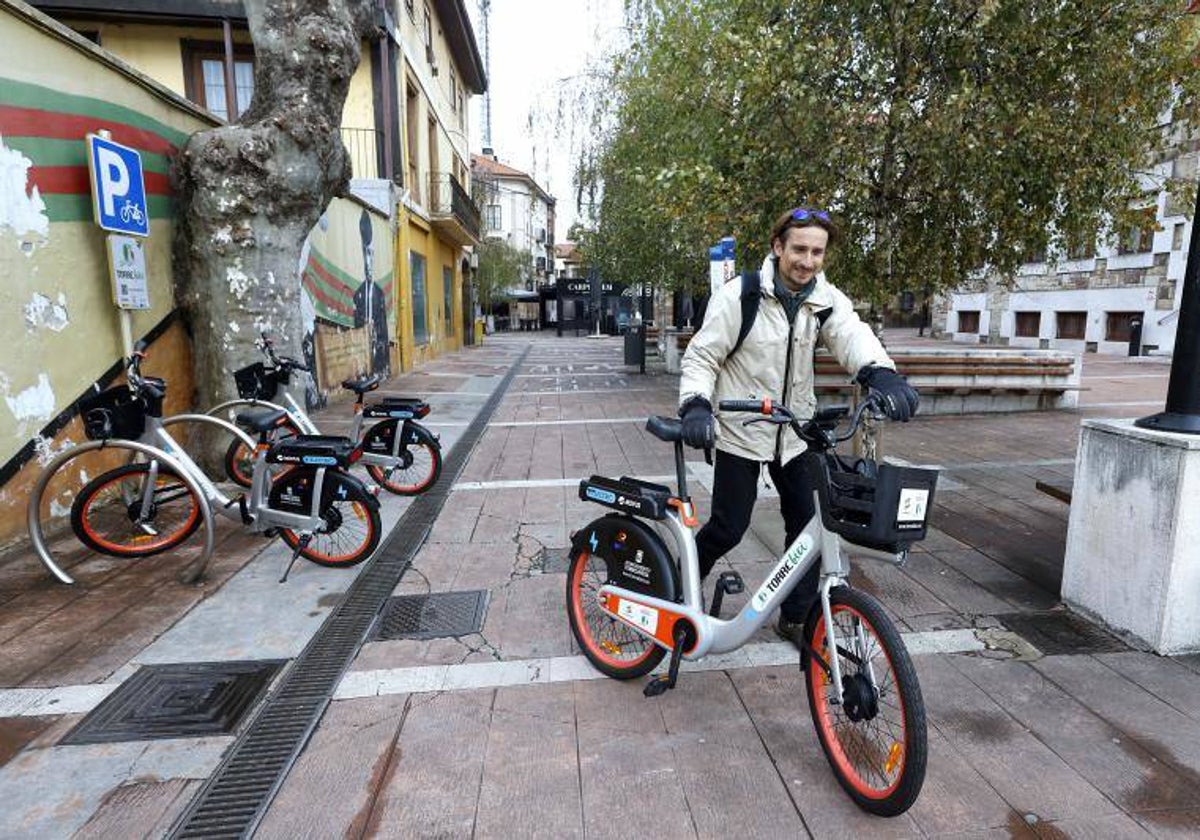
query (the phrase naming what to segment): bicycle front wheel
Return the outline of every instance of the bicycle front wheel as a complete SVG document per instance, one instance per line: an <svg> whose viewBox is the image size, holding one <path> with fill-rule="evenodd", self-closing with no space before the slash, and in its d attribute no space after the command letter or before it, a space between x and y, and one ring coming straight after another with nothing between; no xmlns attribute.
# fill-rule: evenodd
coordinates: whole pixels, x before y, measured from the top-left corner
<svg viewBox="0 0 1200 840"><path fill-rule="evenodd" d="M860 808L879 816L896 816L906 811L915 801L923 785L927 756L927 734L925 710L916 673L897 629L876 599L847 587L834 587L829 596L842 684L843 703L835 705L831 675L810 657L805 675L812 718L822 747L839 783ZM831 662L824 614L818 601L806 623L805 635L813 650L827 663Z"/></svg>
<svg viewBox="0 0 1200 840"><path fill-rule="evenodd" d="M200 524L202 502L174 471L160 466L152 487L150 481L150 464L139 463L123 465L99 475L84 486L72 504L70 522L75 535L91 549L112 556L128 558L148 557L173 548L188 538ZM144 504L149 493L149 504Z"/></svg>
<svg viewBox="0 0 1200 840"><path fill-rule="evenodd" d="M632 679L645 675L654 669L664 657L666 651L629 626L612 618L601 609L598 599L599 589L609 581L607 561L585 550L578 553L572 558L567 577L567 603L570 625L577 642L590 662L604 674L617 679Z"/></svg>
<svg viewBox="0 0 1200 840"><path fill-rule="evenodd" d="M333 499L322 512L323 524L300 552L301 556L319 565L331 567L351 567L367 559L379 545L382 530L380 516L372 500L351 491L345 499ZM300 534L290 529L282 529L279 534L290 548L295 549L301 542Z"/></svg>
<svg viewBox="0 0 1200 840"><path fill-rule="evenodd" d="M371 464L367 465L367 471L373 481L393 494L404 496L418 495L426 491L438 480L442 467L441 453L437 447L423 441L402 447L396 464L387 467Z"/></svg>

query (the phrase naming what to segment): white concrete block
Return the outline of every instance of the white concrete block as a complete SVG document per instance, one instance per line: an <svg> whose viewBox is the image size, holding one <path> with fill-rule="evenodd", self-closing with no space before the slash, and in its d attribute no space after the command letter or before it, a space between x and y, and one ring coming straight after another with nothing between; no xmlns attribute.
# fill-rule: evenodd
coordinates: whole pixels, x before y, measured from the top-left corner
<svg viewBox="0 0 1200 840"><path fill-rule="evenodd" d="M1062 588L1064 602L1143 642L1161 655L1200 651L1200 436L1163 433L1137 428L1128 420L1083 420L1077 459Z"/></svg>

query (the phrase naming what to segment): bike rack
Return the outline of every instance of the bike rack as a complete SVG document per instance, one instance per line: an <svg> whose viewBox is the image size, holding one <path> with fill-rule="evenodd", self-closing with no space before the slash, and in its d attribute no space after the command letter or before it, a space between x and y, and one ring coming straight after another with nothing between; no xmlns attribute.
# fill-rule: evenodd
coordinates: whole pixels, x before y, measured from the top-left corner
<svg viewBox="0 0 1200 840"><path fill-rule="evenodd" d="M32 491L27 512L27 524L32 545L40 560L59 581L66 584L74 584L75 580L56 564L47 547L41 525L41 500L51 478L64 464L86 453L106 448L127 450L161 461L171 468L196 496L200 500L205 499L204 491L175 458L159 448L135 441L110 439L85 443L61 452L47 464ZM200 558L184 569L180 576L181 583L193 583L201 577L213 553L215 545L215 531L211 510L207 504L202 504L200 512L203 520L205 542Z"/></svg>
<svg viewBox="0 0 1200 840"><path fill-rule="evenodd" d="M221 403L207 411L205 415L212 416L221 411L238 406L260 407L269 409L287 411L290 417L291 412L284 406L271 402L263 400L247 399L236 399Z"/></svg>
<svg viewBox="0 0 1200 840"><path fill-rule="evenodd" d="M238 438L253 452L257 444L248 434L231 422L212 415L212 411L205 414L193 414L189 413L173 415L162 419L161 424L164 427L182 422L213 423ZM227 403L212 410L216 411L229 404Z"/></svg>

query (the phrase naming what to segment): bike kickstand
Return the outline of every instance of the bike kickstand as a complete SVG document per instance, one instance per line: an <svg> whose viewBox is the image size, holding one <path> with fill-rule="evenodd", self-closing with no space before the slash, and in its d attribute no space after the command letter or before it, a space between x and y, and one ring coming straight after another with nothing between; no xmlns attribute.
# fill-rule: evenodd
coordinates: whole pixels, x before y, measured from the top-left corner
<svg viewBox="0 0 1200 840"><path fill-rule="evenodd" d="M673 628L673 645L667 673L658 675L650 680L643 689L644 696L649 698L658 696L675 687L681 662L684 647L690 633L688 625L682 621L678 621Z"/></svg>
<svg viewBox="0 0 1200 840"><path fill-rule="evenodd" d="M296 547L279 581L281 584L286 582L292 568L297 559L301 556L301 552L306 548L313 538L313 534L302 534L299 539Z"/></svg>

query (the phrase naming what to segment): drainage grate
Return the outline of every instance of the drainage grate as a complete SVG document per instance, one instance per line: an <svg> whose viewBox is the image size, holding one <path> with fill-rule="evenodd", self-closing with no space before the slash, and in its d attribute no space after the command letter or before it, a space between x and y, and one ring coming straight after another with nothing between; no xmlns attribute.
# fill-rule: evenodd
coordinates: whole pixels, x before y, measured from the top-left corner
<svg viewBox="0 0 1200 840"><path fill-rule="evenodd" d="M570 548L559 548L543 547L534 559L533 568L544 574L565 573L569 570L570 560Z"/></svg>
<svg viewBox="0 0 1200 840"><path fill-rule="evenodd" d="M283 660L145 665L84 718L61 742L65 744L86 744L231 734L259 698L283 664Z"/></svg>
<svg viewBox="0 0 1200 840"><path fill-rule="evenodd" d="M994 616L1005 626L1019 635L1046 655L1062 655L1128 651L1128 646L1119 639L1093 624L1071 613L1063 611L1005 613Z"/></svg>
<svg viewBox="0 0 1200 840"><path fill-rule="evenodd" d="M416 497L350 587L341 603L334 609L248 725L217 768L172 828L170 837L242 837L251 835L321 716L338 681L361 646L381 606L389 598L431 528L472 451L528 353L528 346L512 366L444 461L441 479L428 492Z"/></svg>
<svg viewBox="0 0 1200 840"><path fill-rule="evenodd" d="M478 633L482 626L489 592L484 590L398 596L388 599L373 638L383 640L415 639L422 640L445 637L458 637Z"/></svg>

